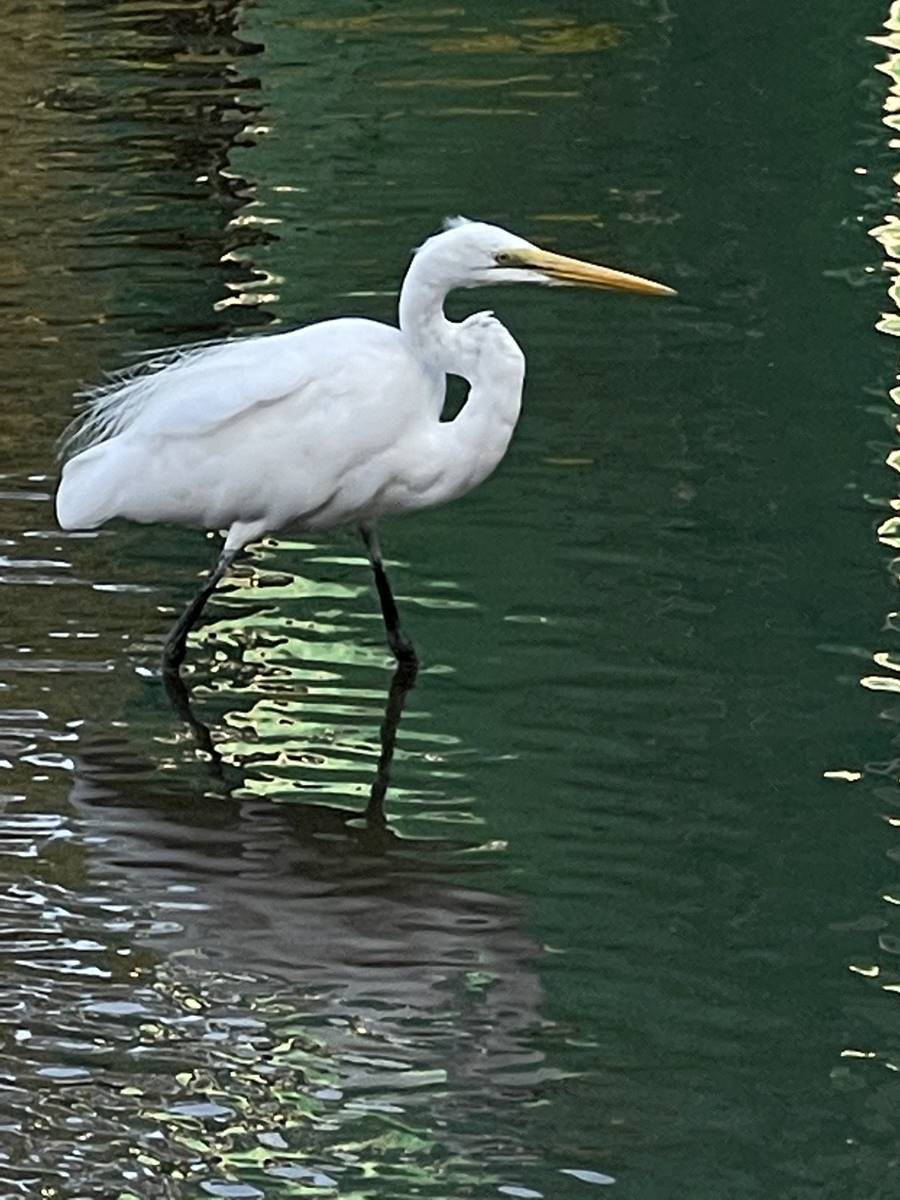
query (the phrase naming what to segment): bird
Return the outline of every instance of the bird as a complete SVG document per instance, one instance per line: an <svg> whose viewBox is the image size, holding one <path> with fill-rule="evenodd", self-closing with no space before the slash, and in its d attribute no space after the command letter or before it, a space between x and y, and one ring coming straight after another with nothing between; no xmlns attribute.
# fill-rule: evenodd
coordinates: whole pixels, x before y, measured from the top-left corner
<svg viewBox="0 0 900 1200"><path fill-rule="evenodd" d="M264 535L288 528L310 531L357 525L373 572L389 649L399 664L416 665L416 650L402 626L377 535L381 519L453 501L482 483L503 459L522 409L525 355L507 328L488 310L452 322L444 314L445 297L455 289L523 283L580 286L660 296L675 296L675 290L646 278L552 252L492 223L451 217L413 253L400 290L396 325L347 315L274 334L258 334L159 353L82 394L83 407L61 438L61 472L55 500L58 525L65 531L94 529L117 517L140 523L169 523L225 533L218 562L165 639L162 664L164 674L178 673L186 656L187 639L214 590L244 548ZM453 420L442 420L447 379L459 375L469 384L466 401Z"/></svg>

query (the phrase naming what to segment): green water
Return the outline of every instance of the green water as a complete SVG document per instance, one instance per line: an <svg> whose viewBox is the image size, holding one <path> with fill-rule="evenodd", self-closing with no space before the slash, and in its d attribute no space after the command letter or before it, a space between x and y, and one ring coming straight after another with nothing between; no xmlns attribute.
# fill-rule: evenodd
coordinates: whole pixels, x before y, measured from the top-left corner
<svg viewBox="0 0 900 1200"><path fill-rule="evenodd" d="M900 822L895 531L890 521L896 355L881 248L867 233L895 211L884 46L885 3L725 6L706 0L429 3L52 1L6 5L0 120L4 148L0 560L0 1196L122 1199L512 1197L724 1200L895 1197L900 1156ZM71 392L146 349L353 312L390 321L408 252L450 212L492 219L553 248L661 279L680 289L678 303L529 289L455 297L453 311L494 306L530 356L525 410L508 458L492 481L456 505L385 526L382 539L424 667L400 723L383 830L363 822L391 675L367 570L354 536L273 539L253 549L190 646L195 715L211 730L214 762L171 708L155 670L164 633L216 553L197 532L121 526L93 535L60 535L53 523L54 440L72 414Z"/></svg>

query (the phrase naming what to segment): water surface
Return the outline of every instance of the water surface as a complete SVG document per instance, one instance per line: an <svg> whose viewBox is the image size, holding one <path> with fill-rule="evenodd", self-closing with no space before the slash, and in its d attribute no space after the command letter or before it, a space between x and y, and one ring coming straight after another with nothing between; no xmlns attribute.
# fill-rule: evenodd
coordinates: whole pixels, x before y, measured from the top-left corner
<svg viewBox="0 0 900 1200"><path fill-rule="evenodd" d="M896 347L880 247L866 234L894 212L886 60L884 4L723 8L707 0L460 4L57 2L9 5L7 68L0 78L3 171L0 637L0 1196L193 1200L200 1197L593 1197L886 1197L894 1195L899 1014L895 531L890 524ZM409 249L455 212L496 220L551 247L666 280L681 291L680 303L526 289L453 299L454 312L494 306L530 354L525 411L508 459L490 484L453 506L388 525L383 540L424 667L400 720L383 824L364 818L378 770L391 677L366 566L353 535L274 538L253 548L211 607L189 653L196 726L174 714L155 669L166 629L216 555L216 544L193 531L128 527L64 536L53 525L54 441L72 414L72 391L145 350L353 312L389 321Z"/></svg>

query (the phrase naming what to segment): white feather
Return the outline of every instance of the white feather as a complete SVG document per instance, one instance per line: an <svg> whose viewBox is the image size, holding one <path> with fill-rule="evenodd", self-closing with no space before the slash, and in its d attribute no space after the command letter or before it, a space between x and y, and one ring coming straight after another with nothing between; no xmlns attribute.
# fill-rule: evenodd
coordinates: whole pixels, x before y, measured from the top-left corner
<svg viewBox="0 0 900 1200"><path fill-rule="evenodd" d="M60 438L60 458L67 459L138 425L152 423L174 437L187 432L203 432L250 406L276 400L297 386L303 367L294 354L284 354L298 331L273 337L264 335L227 342L204 343L152 352L150 357L134 366L111 374L105 383L77 394L84 407ZM170 420L161 421L164 411Z"/></svg>

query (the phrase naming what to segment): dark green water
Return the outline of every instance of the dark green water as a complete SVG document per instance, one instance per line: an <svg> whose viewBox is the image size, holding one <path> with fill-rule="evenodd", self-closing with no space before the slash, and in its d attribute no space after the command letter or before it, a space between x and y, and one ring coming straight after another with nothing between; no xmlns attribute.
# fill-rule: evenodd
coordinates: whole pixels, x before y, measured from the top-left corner
<svg viewBox="0 0 900 1200"><path fill-rule="evenodd" d="M0 590L0 1197L112 1199L510 1197L727 1200L896 1197L900 1079L900 663L892 511L896 357L880 247L866 234L895 210L883 45L886 2L724 6L711 0L430 4L50 0L5 6L0 121L3 143ZM408 249L456 211L497 221L551 247L657 277L681 289L678 304L524 288L454 302L497 309L530 354L525 415L497 477L457 505L389 525L383 533L398 593L425 663L399 729L384 831L363 823L390 678L368 574L353 537L272 540L254 550L192 644L194 702L222 762L210 764L170 707L155 672L162 636L216 551L198 533L129 527L65 537L53 527L54 439L71 416L73 390L146 348L352 312L390 320Z"/></svg>

